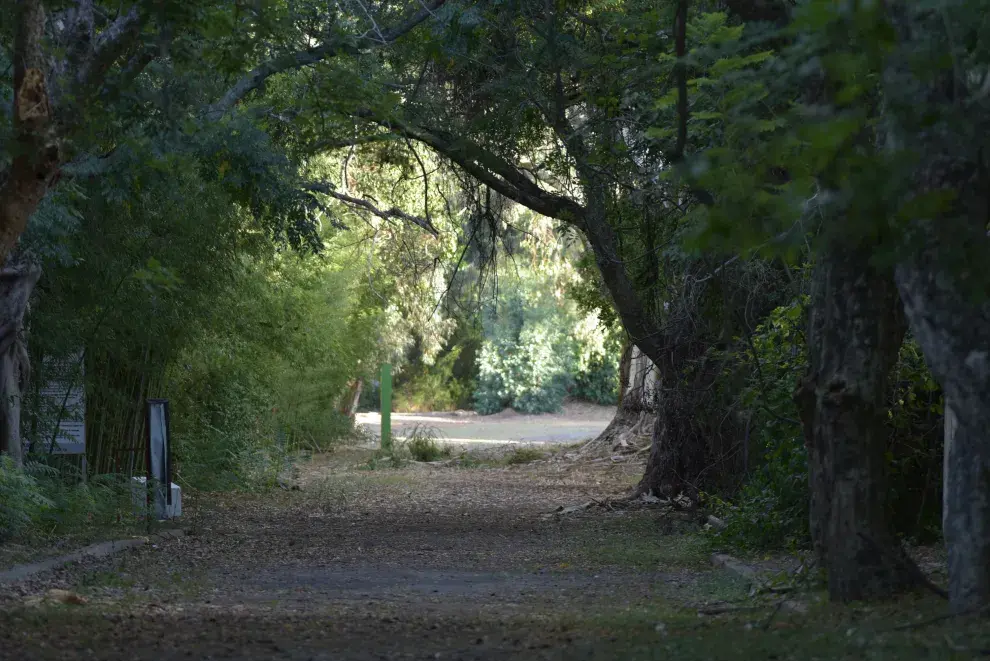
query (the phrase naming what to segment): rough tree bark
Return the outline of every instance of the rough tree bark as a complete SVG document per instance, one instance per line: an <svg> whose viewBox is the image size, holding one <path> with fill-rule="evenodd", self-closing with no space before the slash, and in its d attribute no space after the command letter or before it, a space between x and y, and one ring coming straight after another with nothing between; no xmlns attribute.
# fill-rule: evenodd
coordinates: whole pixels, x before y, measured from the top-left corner
<svg viewBox="0 0 990 661"><path fill-rule="evenodd" d="M697 502L706 482L718 482L724 475L720 474L733 452L722 446L722 436L709 424L703 413L711 409L712 399L715 395L714 384L721 374L722 365L721 361L707 361L703 357L710 342L701 338L687 338L676 342L668 351L665 360L657 365L656 399L656 421L653 428L651 448L644 474L636 489L636 493L651 493L659 497L668 498L684 495ZM686 371L689 366L692 374L689 378Z"/></svg>
<svg viewBox="0 0 990 661"><path fill-rule="evenodd" d="M908 195L933 195L943 200L941 207L913 220L903 260L897 266L895 276L912 334L921 346L927 365L941 386L947 403L946 418L944 533L948 549L949 595L952 608L957 611L990 607L990 278L985 274L990 247L988 232L990 175L986 153L986 135L990 127L986 90L979 85L986 70L986 57L974 50L978 47L956 39L967 32L972 15L947 8L935 13L920 5L901 1L888 4L889 16L898 34L901 46L888 60L884 75L886 144L893 151L920 154L909 188ZM930 71L918 71L918 61L943 62Z"/></svg>
<svg viewBox="0 0 990 661"><path fill-rule="evenodd" d="M21 414L22 390L29 375L29 361L22 335L25 314L33 289L41 274L41 269L26 256L14 254L0 273L0 301L4 302L0 310L0 451L9 455L18 467L23 462L20 424Z"/></svg>
<svg viewBox="0 0 990 661"><path fill-rule="evenodd" d="M936 265L933 255L901 265L897 270L897 279L912 332L921 346L930 369L941 385L951 409L946 407L945 483L943 528L948 550L949 589L951 607L957 611L990 607L990 304L984 292L982 303L963 290L957 277ZM937 243L930 250L937 250Z"/></svg>
<svg viewBox="0 0 990 661"><path fill-rule="evenodd" d="M53 110L48 88L47 73L49 66L42 49L45 30L45 14L42 0L27 0L19 3L14 50L14 86L12 160L6 172L0 173L0 264L5 263L26 228L29 219L46 194L61 165L61 156L54 123Z"/></svg>
<svg viewBox="0 0 990 661"><path fill-rule="evenodd" d="M827 572L830 598L841 601L886 597L918 585L920 574L888 526L885 509L886 481L884 405L889 373L896 361L906 328L897 292L891 276L870 266L871 246L845 247L833 243L822 252L815 269L808 334L809 372L795 395L804 427L809 461L811 498L810 512L812 539L817 558Z"/></svg>

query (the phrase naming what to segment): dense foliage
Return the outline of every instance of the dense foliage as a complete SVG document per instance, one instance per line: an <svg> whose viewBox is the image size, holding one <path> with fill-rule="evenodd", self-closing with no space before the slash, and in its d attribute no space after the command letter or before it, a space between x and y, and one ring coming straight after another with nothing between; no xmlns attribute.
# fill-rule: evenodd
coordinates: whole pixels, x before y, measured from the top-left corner
<svg viewBox="0 0 990 661"><path fill-rule="evenodd" d="M728 365L745 375L737 404L746 420L746 448L753 456L748 462L749 475L739 492L728 501L713 494L709 498L728 527L715 533L719 540L750 549L808 546L809 538L807 506L809 495L807 450L797 409L792 396L808 366L802 327L809 301L805 294L788 305L774 309L743 343ZM889 503L891 520L899 533L914 540L928 542L938 537L941 515L941 432L942 395L920 357L918 345L910 340L902 347L893 387L888 397L888 422L887 461L891 476ZM733 382L733 374L725 374L726 382Z"/></svg>

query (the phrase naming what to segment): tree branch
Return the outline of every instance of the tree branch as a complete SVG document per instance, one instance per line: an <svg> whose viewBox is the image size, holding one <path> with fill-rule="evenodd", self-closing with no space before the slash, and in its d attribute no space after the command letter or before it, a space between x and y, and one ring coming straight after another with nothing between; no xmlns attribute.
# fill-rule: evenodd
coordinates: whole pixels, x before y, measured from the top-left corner
<svg viewBox="0 0 990 661"><path fill-rule="evenodd" d="M480 182L488 186L500 194L543 215L561 220L583 229L584 208L572 199L548 192L529 179L525 173L504 159L467 140L455 137L444 131L428 129L410 124L396 118L377 119L366 111L362 116L369 118L399 135L421 142L455 163Z"/></svg>
<svg viewBox="0 0 990 661"><path fill-rule="evenodd" d="M340 139L330 139L317 142L309 146L306 151L310 153L319 153L379 142L385 142L391 140L395 140L396 136L391 133L381 133L373 135L357 136L352 138Z"/></svg>
<svg viewBox="0 0 990 661"><path fill-rule="evenodd" d="M387 120L375 118L371 112L365 111L358 115L375 122L400 135L422 142L439 154L449 159L478 181L506 197L540 214L567 222L584 233L593 249L598 267L625 328L639 348L657 364L662 364L667 339L657 322L651 318L644 306L641 296L630 279L624 262L619 255L618 239L607 218L606 190L608 185L602 176L589 167L584 158L586 146L580 138L570 135L565 124L562 128L569 148L578 152L577 157L584 181L586 200L584 206L572 199L551 193L539 187L514 165L474 143L442 131L425 129L392 117Z"/></svg>
<svg viewBox="0 0 990 661"><path fill-rule="evenodd" d="M331 58L354 47L347 38L338 38L320 46L276 57L263 63L243 76L226 92L222 98L207 109L206 116L212 119L217 119L228 111L247 95L260 87L265 80L276 74L312 65ZM382 32L379 38L363 37L374 45L388 45L405 35L430 17L434 11L444 5L447 0L434 0L393 28Z"/></svg>
<svg viewBox="0 0 990 661"><path fill-rule="evenodd" d="M306 190L326 195L341 201L351 206L362 208L383 219L390 219L397 218L414 224L424 229L435 237L439 237L439 230L428 220L407 213L395 207L385 210L379 208L367 200L340 193L328 184L321 182L309 182L303 185Z"/></svg>
<svg viewBox="0 0 990 661"><path fill-rule="evenodd" d="M87 59L93 46L95 21L93 0L77 0L75 10L69 10L73 19L72 24L67 31L70 36L68 40L69 54L66 60L79 62Z"/></svg>
<svg viewBox="0 0 990 661"><path fill-rule="evenodd" d="M150 16L148 12L142 11L135 4L127 13L120 16L96 36L92 56L79 69L76 79L82 95L101 86L106 73L115 62L136 44Z"/></svg>

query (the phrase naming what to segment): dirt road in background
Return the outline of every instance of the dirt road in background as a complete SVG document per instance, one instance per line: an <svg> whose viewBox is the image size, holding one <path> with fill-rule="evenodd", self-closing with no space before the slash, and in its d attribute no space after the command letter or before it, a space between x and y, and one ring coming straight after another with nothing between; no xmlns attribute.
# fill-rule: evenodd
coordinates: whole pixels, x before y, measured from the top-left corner
<svg viewBox="0 0 990 661"><path fill-rule="evenodd" d="M511 410L487 416L467 411L448 413L392 413L392 430L399 439L404 438L413 427L420 426L434 430L440 438L450 444L468 447L474 445L518 444L544 445L577 443L593 439L608 426L615 414L617 407L578 403L568 403L559 414L524 415ZM380 437L380 413L358 413L356 423L374 437Z"/></svg>

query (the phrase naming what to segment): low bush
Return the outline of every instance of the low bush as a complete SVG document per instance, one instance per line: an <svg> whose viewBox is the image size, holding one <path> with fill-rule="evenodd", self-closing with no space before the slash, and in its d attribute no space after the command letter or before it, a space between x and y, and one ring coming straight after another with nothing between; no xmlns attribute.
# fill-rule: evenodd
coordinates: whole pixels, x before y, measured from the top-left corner
<svg viewBox="0 0 990 661"><path fill-rule="evenodd" d="M411 456L407 448L403 445L399 445L389 449L382 449L376 450L363 467L366 470L391 469L398 469L404 467L409 463Z"/></svg>
<svg viewBox="0 0 990 661"><path fill-rule="evenodd" d="M517 447L507 456L505 460L508 465L516 465L534 462L544 459L546 455L544 452L532 447Z"/></svg>
<svg viewBox="0 0 990 661"><path fill-rule="evenodd" d="M421 462L431 462L451 457L452 453L451 448L439 442L440 432L433 428L420 425L415 425L409 433L403 434L406 438L405 445L413 460Z"/></svg>
<svg viewBox="0 0 990 661"><path fill-rule="evenodd" d="M9 457L0 455L0 542L42 536L46 537L96 531L119 527L128 528L143 525L142 510L134 504L131 482L120 475L96 475L83 482L77 470L47 464L47 457L27 461L23 469L16 469Z"/></svg>
<svg viewBox="0 0 990 661"><path fill-rule="evenodd" d="M500 294L496 310L487 312L484 322L484 341L478 356L478 377L474 396L475 410L482 414L494 414L508 407L520 412L532 414L558 412L568 396L603 404L614 404L617 398L619 347L615 337L601 324L596 315L579 311L574 300L560 296L549 277L521 270Z"/></svg>
<svg viewBox="0 0 990 661"><path fill-rule="evenodd" d="M455 371L464 350L464 346L454 346L451 350L437 359L433 365L418 363L413 365L397 379L393 402L394 410L406 412L437 411L451 411L469 407L475 385L473 381L456 377Z"/></svg>
<svg viewBox="0 0 990 661"><path fill-rule="evenodd" d="M3 505L0 509L0 542L18 537L38 521L43 513L54 508L56 504L44 494L38 481L26 471L18 470L8 456L0 455L0 501Z"/></svg>
<svg viewBox="0 0 990 661"><path fill-rule="evenodd" d="M617 352L613 355L594 354L590 357L588 367L576 375L572 392L572 396L578 399L602 405L614 405L618 399L619 373L618 373Z"/></svg>

